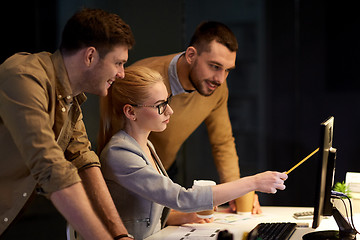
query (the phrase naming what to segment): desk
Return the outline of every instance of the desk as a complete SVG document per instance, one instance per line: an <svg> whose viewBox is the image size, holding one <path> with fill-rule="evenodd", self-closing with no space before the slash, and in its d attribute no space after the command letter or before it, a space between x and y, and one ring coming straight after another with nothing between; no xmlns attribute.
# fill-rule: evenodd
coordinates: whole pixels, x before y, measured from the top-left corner
<svg viewBox="0 0 360 240"><path fill-rule="evenodd" d="M296 207L262 207L262 208L263 213L259 215L244 216L232 214L216 212L214 217L215 219L214 223L200 224L186 224L182 226L168 226L157 233L145 239L148 240L177 240L181 239L186 240L186 239L207 240L216 240L216 236L210 237L208 233L213 233L217 230L225 230L225 229L234 234L234 240L242 240L244 233L251 231L259 222L287 222L304 223L310 226L306 228L298 228L290 239L293 240L301 240L303 235L309 232L315 231L311 228L312 222L312 217L305 220L297 220L291 216L296 212L312 211L314 208ZM324 230L339 230L334 219L331 217L322 220L320 225L316 230L317 231ZM354 215L354 223L358 230L360 227L360 214ZM192 237L182 238L185 234L189 233L192 229L196 229L192 233ZM360 239L358 235L356 239ZM201 234L206 234L206 237Z"/></svg>

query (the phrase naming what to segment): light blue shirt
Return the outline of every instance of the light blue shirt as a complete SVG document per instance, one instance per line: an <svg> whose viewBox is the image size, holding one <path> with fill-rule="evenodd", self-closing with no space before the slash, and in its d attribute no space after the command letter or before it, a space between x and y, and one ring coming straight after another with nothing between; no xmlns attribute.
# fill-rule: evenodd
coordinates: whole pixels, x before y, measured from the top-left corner
<svg viewBox="0 0 360 240"><path fill-rule="evenodd" d="M178 77L177 72L177 63L178 59L186 52L182 52L174 57L171 61L168 68L168 73L170 85L173 97L174 96L182 93L186 93L186 92L182 86Z"/></svg>

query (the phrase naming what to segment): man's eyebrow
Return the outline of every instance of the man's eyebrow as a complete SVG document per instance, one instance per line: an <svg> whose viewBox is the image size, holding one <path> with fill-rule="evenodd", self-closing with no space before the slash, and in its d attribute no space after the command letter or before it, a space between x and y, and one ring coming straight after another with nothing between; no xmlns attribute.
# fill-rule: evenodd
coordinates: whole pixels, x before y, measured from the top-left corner
<svg viewBox="0 0 360 240"><path fill-rule="evenodd" d="M119 56L114 56L113 60L114 58L114 61L119 62L125 62L125 63L129 60Z"/></svg>
<svg viewBox="0 0 360 240"><path fill-rule="evenodd" d="M123 59L115 59L115 62L127 63L127 60Z"/></svg>
<svg viewBox="0 0 360 240"><path fill-rule="evenodd" d="M219 66L224 67L223 64L220 63L216 61L209 61L209 63L214 64ZM231 67L226 69L227 70L231 70L235 69L236 66L235 65Z"/></svg>
<svg viewBox="0 0 360 240"><path fill-rule="evenodd" d="M220 63L216 61L211 61L213 60L209 61L209 63L223 67L224 66Z"/></svg>

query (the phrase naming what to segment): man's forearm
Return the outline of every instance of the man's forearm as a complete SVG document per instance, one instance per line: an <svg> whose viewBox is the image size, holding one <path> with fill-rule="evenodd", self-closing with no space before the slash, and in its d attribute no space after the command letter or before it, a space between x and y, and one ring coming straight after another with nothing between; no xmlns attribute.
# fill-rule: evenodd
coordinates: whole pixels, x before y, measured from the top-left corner
<svg viewBox="0 0 360 240"><path fill-rule="evenodd" d="M78 183L66 188L58 191L51 194L50 198L54 205L65 218L80 234L85 239L94 240L113 239L110 235L105 227L101 222L93 210L89 200L87 196L81 183Z"/></svg>
<svg viewBox="0 0 360 240"><path fill-rule="evenodd" d="M122 222L117 210L112 199L102 175L101 170L97 167L90 167L79 172L80 177L82 178L83 184L93 206L93 207L101 220L111 233L113 237L123 234L128 233L125 227Z"/></svg>

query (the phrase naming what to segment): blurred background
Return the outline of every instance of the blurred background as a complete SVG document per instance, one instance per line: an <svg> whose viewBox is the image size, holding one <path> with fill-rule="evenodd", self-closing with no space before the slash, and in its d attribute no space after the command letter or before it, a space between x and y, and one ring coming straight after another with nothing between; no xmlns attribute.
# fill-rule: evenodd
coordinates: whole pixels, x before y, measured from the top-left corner
<svg viewBox="0 0 360 240"><path fill-rule="evenodd" d="M176 53L185 49L195 28L200 22L208 20L221 21L230 27L238 38L239 46L235 70L228 76L229 94L229 108L242 176L246 176L267 170L286 171L319 146L320 124L330 115L335 116L334 145L338 150L335 181L344 181L346 172L360 172L358 137L360 132L358 128L360 93L360 79L359 75L360 53L359 31L360 17L353 3L348 1L342 2L330 0L224 0L220 1L208 0L127 0L30 0L26 1L3 1L0 10L1 42L0 63L17 51L36 52L43 51L54 52L59 45L62 29L68 19L82 7L99 8L119 14L132 28L137 43L129 53L129 64L146 57ZM201 126L184 145L179 153L177 163L180 170L177 182L189 188L194 179L212 179L218 181L205 126ZM287 189L274 195L259 194L261 205L284 206L313 206L316 177L316 155L290 174L286 183ZM25 217L28 222L23 225L38 232L37 239L65 239L65 222L47 199L39 197L32 205ZM85 124L94 149L98 146L96 141L99 121L98 96L88 95L88 100L83 106ZM20 234L12 239L20 239ZM51 229L50 233L43 229Z"/></svg>

